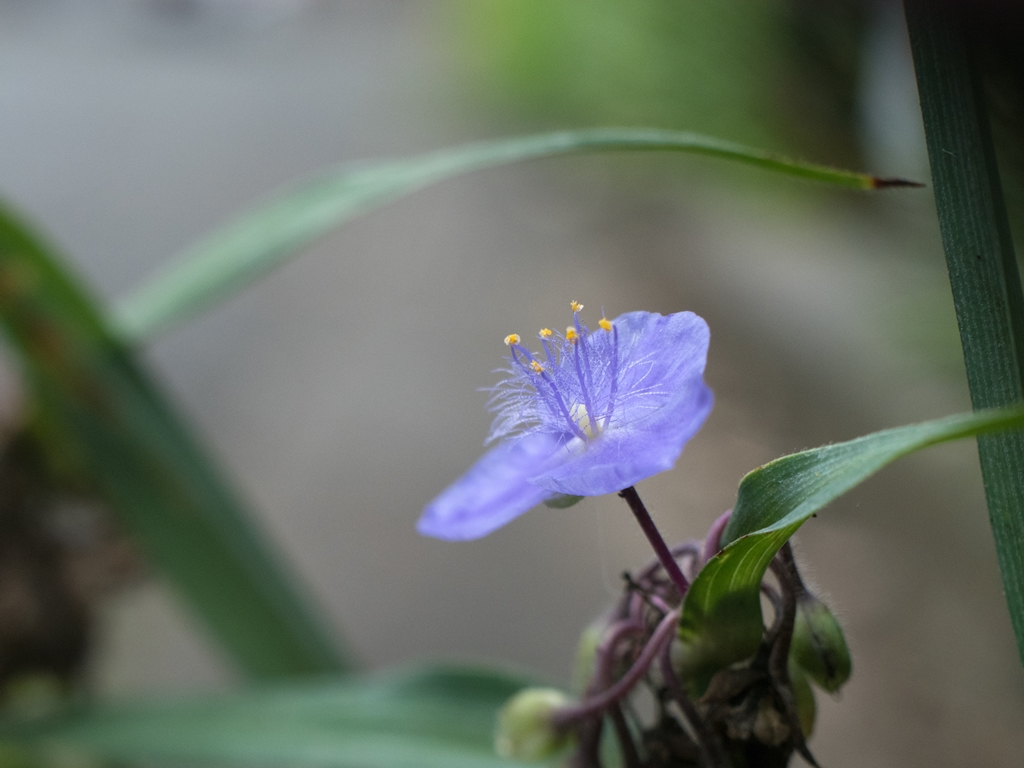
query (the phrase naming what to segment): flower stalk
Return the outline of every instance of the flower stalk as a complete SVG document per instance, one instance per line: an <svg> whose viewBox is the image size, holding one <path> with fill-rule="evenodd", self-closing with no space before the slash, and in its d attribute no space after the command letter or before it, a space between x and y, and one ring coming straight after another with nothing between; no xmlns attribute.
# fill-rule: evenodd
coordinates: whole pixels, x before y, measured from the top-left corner
<svg viewBox="0 0 1024 768"><path fill-rule="evenodd" d="M630 486L619 492L619 496L627 502L637 521L652 547L661 565L681 596L685 595L690 583L686 578L653 521L645 506L634 487Z"/></svg>

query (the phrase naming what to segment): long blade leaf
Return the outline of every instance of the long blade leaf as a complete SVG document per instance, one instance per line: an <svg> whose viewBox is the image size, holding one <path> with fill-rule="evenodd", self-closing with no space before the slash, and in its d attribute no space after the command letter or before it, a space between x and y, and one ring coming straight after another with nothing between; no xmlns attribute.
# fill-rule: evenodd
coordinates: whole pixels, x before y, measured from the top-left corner
<svg viewBox="0 0 1024 768"><path fill-rule="evenodd" d="M695 133L646 129L609 128L561 132L480 143L358 169L341 168L316 176L247 213L186 251L158 276L124 301L115 312L115 326L125 340L141 342L222 301L330 230L359 215L442 180L468 172L535 158L577 153L622 150L672 151L706 155L745 163L798 177L859 190L912 185L905 180L881 178L807 163Z"/></svg>
<svg viewBox="0 0 1024 768"><path fill-rule="evenodd" d="M958 15L969 9L925 0L909 0L905 3L939 221L961 340L972 403L978 409L1024 402L1024 295L1010 231L989 124L984 90L972 59L983 58L983 51L971 51L970 25ZM1024 483L1024 435L1011 433L979 439L979 454L990 518L1008 607L1022 663L1024 659ZM984 39L973 43L984 47Z"/></svg>
<svg viewBox="0 0 1024 768"><path fill-rule="evenodd" d="M332 641L304 604L258 534L253 517L220 478L167 401L126 350L107 330L97 310L38 238L0 206L0 323L18 356L37 411L35 423L45 448L67 460L105 497L154 562L197 610L243 671L256 676L339 670L343 663Z"/></svg>
<svg viewBox="0 0 1024 768"><path fill-rule="evenodd" d="M740 484L737 501L722 540L727 546L704 566L688 590L680 625L680 636L685 649L685 663L700 689L718 669L753 655L762 639L762 620L759 596L760 583L773 556L809 517L889 463L908 454L939 443L993 431L1024 427L1024 409L1018 407L975 412L874 433L860 438L782 457L747 474Z"/></svg>
<svg viewBox="0 0 1024 768"><path fill-rule="evenodd" d="M300 768L509 768L519 764L499 759L492 750L495 712L510 696L530 682L524 678L503 673L471 669L427 668L346 680L252 690L229 695L106 708L43 723L0 726L0 737L44 748L75 751L112 762L239 766L290 766Z"/></svg>

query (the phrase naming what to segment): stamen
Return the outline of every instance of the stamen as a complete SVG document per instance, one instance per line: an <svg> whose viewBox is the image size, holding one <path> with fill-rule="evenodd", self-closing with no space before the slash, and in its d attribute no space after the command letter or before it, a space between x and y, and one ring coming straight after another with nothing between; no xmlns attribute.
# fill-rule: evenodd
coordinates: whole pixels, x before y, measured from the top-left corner
<svg viewBox="0 0 1024 768"><path fill-rule="evenodd" d="M513 333L505 337L504 342L506 346L518 345L520 342L520 335Z"/></svg>
<svg viewBox="0 0 1024 768"><path fill-rule="evenodd" d="M599 326L604 330L610 332L612 329L612 323L603 316L599 321Z"/></svg>
<svg viewBox="0 0 1024 768"><path fill-rule="evenodd" d="M583 410L587 416L586 425L580 424L580 425L590 438L594 436L594 430L591 426L591 416L596 420L597 415L590 397L589 388L587 385L581 365L581 347L586 346L582 343L574 344L575 360L575 367L584 402L582 406L578 405L573 408ZM593 427L599 427L595 422Z"/></svg>
<svg viewBox="0 0 1024 768"><path fill-rule="evenodd" d="M589 330L581 322L577 314L574 314L574 326L581 341L579 345L579 352L582 357L583 369L586 376L586 381L581 380L581 386L585 392L588 386L593 388L593 380L589 360L588 344L584 343L590 334Z"/></svg>
<svg viewBox="0 0 1024 768"><path fill-rule="evenodd" d="M580 427L572 417L554 382L551 378L548 373L542 371L539 375L543 381L547 383L551 389L551 393L559 409L573 433L586 443L587 435Z"/></svg>
<svg viewBox="0 0 1024 768"><path fill-rule="evenodd" d="M565 337L567 341L574 343L577 339L578 335L575 326L568 326L565 333Z"/></svg>
<svg viewBox="0 0 1024 768"><path fill-rule="evenodd" d="M607 410L607 413L604 420L603 428L608 428L614 408L617 391L618 375L617 377L618 351L618 332L617 327L612 326L613 338L610 371L610 387Z"/></svg>
<svg viewBox="0 0 1024 768"><path fill-rule="evenodd" d="M576 313L580 312L585 306L577 301L573 300L570 305L573 312Z"/></svg>
<svg viewBox="0 0 1024 768"><path fill-rule="evenodd" d="M555 364L556 360L549 346L549 340L553 335L553 331L548 328L543 328L539 331L539 335L545 354L550 364Z"/></svg>
<svg viewBox="0 0 1024 768"><path fill-rule="evenodd" d="M538 374L545 383L550 387L552 399L572 432L582 440L587 441L587 435L572 417L554 381L541 365L525 347L510 343L512 360L524 370L528 370ZM537 387L537 392L547 400L547 396ZM529 366L520 359L519 354L527 359Z"/></svg>

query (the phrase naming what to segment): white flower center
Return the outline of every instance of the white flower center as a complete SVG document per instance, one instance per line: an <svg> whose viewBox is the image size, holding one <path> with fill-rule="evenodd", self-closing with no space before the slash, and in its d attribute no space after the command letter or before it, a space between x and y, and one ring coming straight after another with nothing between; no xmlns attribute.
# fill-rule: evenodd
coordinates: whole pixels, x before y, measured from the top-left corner
<svg viewBox="0 0 1024 768"><path fill-rule="evenodd" d="M592 424L591 419L585 404L577 403L572 406L569 410L570 416L576 424L589 439L595 438L601 431L600 423Z"/></svg>

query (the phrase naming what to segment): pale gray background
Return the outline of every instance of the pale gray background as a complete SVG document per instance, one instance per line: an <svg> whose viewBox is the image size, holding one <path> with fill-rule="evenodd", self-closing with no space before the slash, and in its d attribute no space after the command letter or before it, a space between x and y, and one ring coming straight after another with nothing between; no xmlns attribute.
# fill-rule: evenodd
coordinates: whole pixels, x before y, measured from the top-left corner
<svg viewBox="0 0 1024 768"><path fill-rule="evenodd" d="M365 218L332 236L246 294L154 344L146 358L258 511L269 534L361 658L372 667L423 658L506 661L564 681L579 630L611 599L620 572L647 560L647 545L617 498L592 499L568 511L537 510L483 541L456 545L418 538L413 527L420 508L479 455L488 420L478 388L491 383L505 333L568 322L568 300L583 300L591 319L633 309L699 311L713 327L707 378L717 394L716 409L675 470L640 484L667 538L698 537L731 502L742 473L782 453L969 407L955 353L955 325L928 191L886 194L877 200L743 174L717 175L709 162L674 157L558 160L483 173L442 185ZM446 16L440 3L68 2L0 3L0 189L48 231L96 292L111 300L139 284L171 255L232 213L298 176L342 160L406 154L506 132L461 96ZM829 767L1019 765L1024 748L1024 684L1000 590L973 446L963 443L905 461L830 508L799 536L799 554L844 621L854 658L854 676L838 702L824 697L813 749ZM123 592L105 610L92 675L99 689L113 695L231 686L239 682L178 601L158 584ZM899 24L880 27L863 94L874 118L865 128L876 170L921 174L920 134Z"/></svg>

